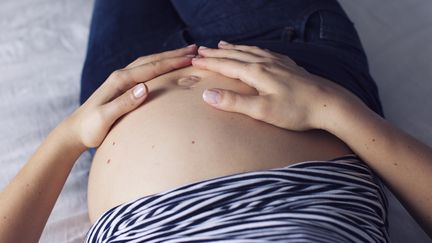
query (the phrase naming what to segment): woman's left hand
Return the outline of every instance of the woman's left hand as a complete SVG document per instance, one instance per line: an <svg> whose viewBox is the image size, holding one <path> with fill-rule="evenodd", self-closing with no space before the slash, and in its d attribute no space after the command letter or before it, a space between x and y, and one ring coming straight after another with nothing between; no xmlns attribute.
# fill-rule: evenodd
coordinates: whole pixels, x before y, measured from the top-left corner
<svg viewBox="0 0 432 243"><path fill-rule="evenodd" d="M196 46L192 45L184 48L152 55L141 57L124 68L113 72L108 78L89 98L85 103L74 112L71 116L66 119L69 127L80 144L86 147L98 147L102 142L114 122L127 113L138 107L146 98L148 94L147 86L143 83L158 76L176 69L191 65L191 60L196 52Z"/></svg>
<svg viewBox="0 0 432 243"><path fill-rule="evenodd" d="M293 60L286 56L256 47L250 46L230 44L225 42L220 42L218 49L205 48L199 47L198 52L201 58L195 58L191 61L194 67L210 70L240 81L257 90L258 95L243 95L230 90L214 89L205 90L203 97L205 101L214 107L221 110L240 113L265 122L288 130L301 131L313 129L324 129L333 122L330 118L334 118L334 114L338 111L338 107L346 103L355 104L359 107L365 107L359 99L347 90L335 83L312 74L296 64Z"/></svg>

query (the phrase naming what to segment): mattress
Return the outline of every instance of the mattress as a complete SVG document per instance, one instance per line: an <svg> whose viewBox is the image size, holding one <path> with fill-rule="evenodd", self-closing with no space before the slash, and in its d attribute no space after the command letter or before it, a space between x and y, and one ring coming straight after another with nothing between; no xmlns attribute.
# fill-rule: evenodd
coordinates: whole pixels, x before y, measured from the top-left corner
<svg viewBox="0 0 432 243"><path fill-rule="evenodd" d="M31 155L49 132L79 105L79 80L86 49L86 45L93 2L89 0L0 0L0 188L4 187ZM377 1L369 0L355 1L341 0L342 4L356 25L369 58L371 72L380 89L380 94L387 118L397 126L426 143L432 146L432 100L429 95L432 91L432 2L428 0L385 0ZM87 215L86 192L90 162L90 155L84 152L74 167L50 217L40 242L82 242L86 233L90 226ZM393 242L430 242L430 240L391 193L387 190L390 201L390 234Z"/></svg>

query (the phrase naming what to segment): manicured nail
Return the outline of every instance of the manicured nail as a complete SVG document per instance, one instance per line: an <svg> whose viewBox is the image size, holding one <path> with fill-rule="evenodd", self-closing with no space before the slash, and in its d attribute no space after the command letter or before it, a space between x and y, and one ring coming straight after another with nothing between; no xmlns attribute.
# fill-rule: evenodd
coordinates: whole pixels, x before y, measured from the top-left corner
<svg viewBox="0 0 432 243"><path fill-rule="evenodd" d="M219 45L228 45L229 43L225 41L221 40L219 41Z"/></svg>
<svg viewBox="0 0 432 243"><path fill-rule="evenodd" d="M204 46L201 46L197 49L201 50L208 49L208 48Z"/></svg>
<svg viewBox="0 0 432 243"><path fill-rule="evenodd" d="M137 85L136 85L134 89L133 90L133 94L135 98L139 98L143 96L144 95L146 90L144 85L145 84L141 83Z"/></svg>
<svg viewBox="0 0 432 243"><path fill-rule="evenodd" d="M220 102L221 96L219 91L215 90L208 90L206 89L203 94L203 100L210 104L218 104Z"/></svg>
<svg viewBox="0 0 432 243"><path fill-rule="evenodd" d="M192 44L186 47L187 48L192 48L196 46L196 44Z"/></svg>

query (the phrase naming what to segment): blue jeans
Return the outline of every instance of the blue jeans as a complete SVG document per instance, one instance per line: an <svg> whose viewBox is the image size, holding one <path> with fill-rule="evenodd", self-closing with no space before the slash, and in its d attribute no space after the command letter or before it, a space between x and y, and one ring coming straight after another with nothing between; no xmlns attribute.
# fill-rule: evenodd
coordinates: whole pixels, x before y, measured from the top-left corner
<svg viewBox="0 0 432 243"><path fill-rule="evenodd" d="M356 95L369 107L383 117L383 113L376 84L369 74L367 59L354 26L336 0L219 0L215 1L205 0L96 0L92 19L86 59L82 74L80 99L82 103L101 85L111 72L124 66L141 56L178 48L194 43L214 48L221 39L234 43L254 45L287 55L298 64L310 72L336 82Z"/></svg>

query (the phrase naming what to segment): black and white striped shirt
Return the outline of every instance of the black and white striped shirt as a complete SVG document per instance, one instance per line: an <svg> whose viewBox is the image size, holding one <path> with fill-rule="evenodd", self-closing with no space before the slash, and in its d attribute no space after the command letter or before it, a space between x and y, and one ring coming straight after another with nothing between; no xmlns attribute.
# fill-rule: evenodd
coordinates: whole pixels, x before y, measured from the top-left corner
<svg viewBox="0 0 432 243"><path fill-rule="evenodd" d="M148 196L118 206L108 211L101 216L88 232L86 242L237 242L383 242L388 242L386 211L387 207L387 200L384 194L379 180L366 164L353 154L328 161L309 161L297 163L283 168L237 174L202 181L179 187L169 191Z"/></svg>

